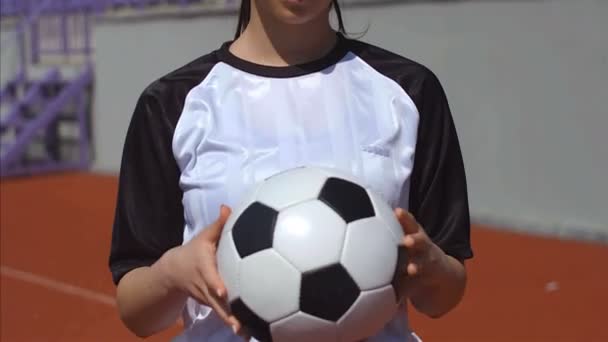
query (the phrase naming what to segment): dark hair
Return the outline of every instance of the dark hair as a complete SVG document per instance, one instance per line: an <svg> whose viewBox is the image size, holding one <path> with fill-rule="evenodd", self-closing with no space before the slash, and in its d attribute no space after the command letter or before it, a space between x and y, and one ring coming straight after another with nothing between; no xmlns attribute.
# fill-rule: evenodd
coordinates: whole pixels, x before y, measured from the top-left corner
<svg viewBox="0 0 608 342"><path fill-rule="evenodd" d="M235 37L235 39L238 38L245 29L248 24L250 20L251 10L251 0L241 0L241 6L239 12L238 22ZM346 34L344 24L340 7L337 0L332 0L331 6L335 9L338 22L338 29L342 34Z"/></svg>

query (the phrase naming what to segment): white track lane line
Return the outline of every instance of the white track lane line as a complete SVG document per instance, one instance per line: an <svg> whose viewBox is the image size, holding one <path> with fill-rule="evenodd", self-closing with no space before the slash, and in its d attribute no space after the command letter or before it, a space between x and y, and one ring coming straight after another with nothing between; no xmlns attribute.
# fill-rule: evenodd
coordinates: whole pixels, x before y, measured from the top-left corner
<svg viewBox="0 0 608 342"><path fill-rule="evenodd" d="M55 280L39 275L15 269L2 265L0 267L0 274L3 276L39 286L69 295L92 301L98 303L110 306L115 306L115 299L111 296Z"/></svg>

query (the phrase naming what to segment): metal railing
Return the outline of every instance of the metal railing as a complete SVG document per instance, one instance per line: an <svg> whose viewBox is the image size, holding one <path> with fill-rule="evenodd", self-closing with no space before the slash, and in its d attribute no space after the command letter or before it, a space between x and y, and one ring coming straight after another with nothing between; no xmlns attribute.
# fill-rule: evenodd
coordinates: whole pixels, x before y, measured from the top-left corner
<svg viewBox="0 0 608 342"><path fill-rule="evenodd" d="M45 97L40 95L43 91L45 82L49 82L57 76L52 72L31 92L31 96L21 102L12 116L3 121L0 127L3 135L9 130L13 130L14 140L2 147L0 170L0 176L29 175L52 171L69 170L82 170L88 168L90 160L90 139L89 118L91 87L93 80L93 70L90 65L75 79L67 83L56 96L51 97L47 103L42 103L40 112L28 118L27 111L38 102L44 101ZM73 160L63 160L57 156L61 153L57 150L58 128L57 124L68 107L76 109L70 119L78 123L78 137L76 143L78 147L78 157ZM26 150L41 133L44 137L45 145L45 159L31 164L19 162Z"/></svg>
<svg viewBox="0 0 608 342"><path fill-rule="evenodd" d="M56 83L60 80L60 71L56 68L49 70L43 78L30 84L29 88L24 96L16 101L16 104L11 109L6 116L0 119L0 132L4 133L8 129L11 127L18 129L22 125L24 116L23 113L33 107L39 107L45 99L43 92L46 86L51 84Z"/></svg>
<svg viewBox="0 0 608 342"><path fill-rule="evenodd" d="M90 56L92 52L91 38L91 15L86 12L76 12L68 13L62 12L53 16L42 16L38 20L31 23L29 28L30 36L30 49L31 63L39 63L42 55L67 57L77 55Z"/></svg>
<svg viewBox="0 0 608 342"><path fill-rule="evenodd" d="M50 6L44 8L43 14L51 14L75 12L101 13L108 9L124 7L140 8L144 8L161 4L168 4L182 6L187 6L191 4L204 2L204 0L53 0ZM33 9L39 8L45 0L0 0L0 12L2 16L22 16L27 14Z"/></svg>
<svg viewBox="0 0 608 342"><path fill-rule="evenodd" d="M28 66L38 64L42 55L66 57L77 55L88 57L93 53L90 39L91 19L88 13L61 12L51 17L42 15L50 9L57 6L58 0L32 0L26 1L0 0L3 6L13 9L26 10L15 25L13 33L9 37L12 41L2 41L3 49L14 44L18 52L19 64L15 73L6 83L0 86L0 104L14 102L18 88L26 83L28 79ZM65 6L69 5L67 0L60 0ZM13 3L13 7L6 5ZM80 0L86 2L91 0Z"/></svg>
<svg viewBox="0 0 608 342"><path fill-rule="evenodd" d="M13 34L9 36L13 41L2 41L3 49L8 45L16 45L18 53L19 63L17 71L12 78L4 85L0 89L0 104L9 103L14 103L18 96L19 90L27 81L27 67L29 63L26 44L30 27L37 23L41 14L46 8L52 4L53 0L37 1L37 8L28 7L28 12L22 16L20 20L15 25ZM28 1L20 2L9 0L0 0L4 7L6 3L16 6L24 6Z"/></svg>
<svg viewBox="0 0 608 342"><path fill-rule="evenodd" d="M9 104L10 110L0 118L0 176L28 175L52 171L82 169L87 169L91 159L90 142L90 118L93 80L94 74L91 59L90 26L91 14L85 5L93 3L89 1L59 0L35 0L23 1L0 0L4 17L6 9L19 15L18 20L14 27L15 33L13 42L19 49L20 64L15 76L0 89L0 104ZM85 56L75 67L80 69L72 79L63 77L61 71L67 59L76 55ZM76 131L77 138L68 137L60 130L67 125ZM40 64L42 58L50 56L66 57L54 61L51 65ZM38 79L29 72L32 67L42 68L46 73ZM71 153L65 153L66 143L71 151L77 147L77 157Z"/></svg>

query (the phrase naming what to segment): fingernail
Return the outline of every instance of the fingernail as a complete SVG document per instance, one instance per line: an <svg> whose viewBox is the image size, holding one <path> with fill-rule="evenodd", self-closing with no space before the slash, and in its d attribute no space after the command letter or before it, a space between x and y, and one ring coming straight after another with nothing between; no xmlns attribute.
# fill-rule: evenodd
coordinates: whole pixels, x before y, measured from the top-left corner
<svg viewBox="0 0 608 342"><path fill-rule="evenodd" d="M237 327L236 325L232 325L232 329L235 335L236 333L237 335L237 330L238 332Z"/></svg>
<svg viewBox="0 0 608 342"><path fill-rule="evenodd" d="M223 295L223 293L221 289L218 289L217 288L216 293L218 297L222 297Z"/></svg>

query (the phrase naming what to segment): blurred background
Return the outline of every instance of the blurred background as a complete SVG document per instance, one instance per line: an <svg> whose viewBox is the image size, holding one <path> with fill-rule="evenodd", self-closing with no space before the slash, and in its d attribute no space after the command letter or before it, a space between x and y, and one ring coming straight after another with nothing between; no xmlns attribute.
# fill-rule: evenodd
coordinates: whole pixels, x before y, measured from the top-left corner
<svg viewBox="0 0 608 342"><path fill-rule="evenodd" d="M461 142L468 179L473 228L472 235L475 258L468 263L469 277L468 293L458 308L437 321L412 313L412 325L425 341L608 341L608 266L608 105L608 0L401 1L341 0L347 30L355 34L366 31L362 39L415 60L434 70L446 89ZM0 341L138 341L120 323L114 303L114 289L107 266L118 173L125 134L137 97L150 82L233 38L239 0L0 0L0 143L1 302ZM149 341L167 341L180 329L179 325Z"/></svg>

